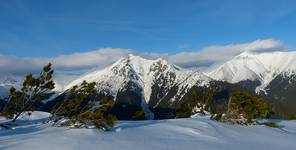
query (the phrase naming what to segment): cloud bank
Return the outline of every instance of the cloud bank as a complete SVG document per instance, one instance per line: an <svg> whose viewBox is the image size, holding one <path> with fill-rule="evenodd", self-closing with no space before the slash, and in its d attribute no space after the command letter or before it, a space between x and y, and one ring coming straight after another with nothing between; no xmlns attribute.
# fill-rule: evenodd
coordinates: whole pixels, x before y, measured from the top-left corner
<svg viewBox="0 0 296 150"><path fill-rule="evenodd" d="M251 42L247 43L233 44L219 46L211 46L204 48L199 52L184 52L178 53L174 55L169 56L170 61L183 67L190 67L207 68L211 68L221 64L239 54L245 51L263 52L272 51L281 51L285 50L285 47L283 43L279 41L271 39L266 39L264 40L258 40Z"/></svg>
<svg viewBox="0 0 296 150"><path fill-rule="evenodd" d="M205 70L212 68L220 64L245 51L254 51L258 52L275 51L281 51L286 49L283 43L279 41L271 39L265 39L263 40L257 40L252 42L246 43L223 45L211 46L204 48L200 51L182 52L174 54L170 54L142 52L130 49L114 48L103 48L92 51L79 53L75 53L67 55L62 55L54 57L46 58L35 58L0 55L0 76L15 75L23 75L29 72L35 73L35 72L39 71L42 66L49 62L52 63L57 73L56 80L61 83L65 84L69 81L81 74L86 72L94 68L102 68L107 66L113 63L117 60L121 58L126 56L131 53L147 58L155 58L162 57L166 59L172 63L185 68L197 68Z"/></svg>

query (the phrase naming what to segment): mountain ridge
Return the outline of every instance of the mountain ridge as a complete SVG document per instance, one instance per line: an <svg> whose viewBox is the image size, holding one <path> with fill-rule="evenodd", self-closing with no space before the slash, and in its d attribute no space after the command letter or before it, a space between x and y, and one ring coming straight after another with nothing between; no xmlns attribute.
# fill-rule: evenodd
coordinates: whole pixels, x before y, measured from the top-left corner
<svg viewBox="0 0 296 150"><path fill-rule="evenodd" d="M278 51L274 52L265 52L261 53L251 52L247 51L242 53L241 54L226 62L216 69L210 72L208 75L215 80L226 81L230 83L237 83L241 81L248 80L259 80L261 83L261 85L257 87L256 92L258 93L262 91L267 94L266 88L272 80L276 78L278 75L282 74L288 77L296 73L296 52L282 52Z"/></svg>
<svg viewBox="0 0 296 150"><path fill-rule="evenodd" d="M292 115L296 114L293 110L296 105L294 98L296 87L296 58L296 52L265 52L261 53L255 52L244 52L223 64L215 70L207 74L199 71L181 68L161 58L152 60L143 58L139 56L131 55L120 59L111 65L103 69L99 69L85 74L68 84L62 92L53 94L53 96L46 100L44 106L39 107L47 111L52 111L56 105L66 99L64 97L73 86L78 86L84 81L91 82L95 82L98 96L98 100L106 97L115 101L114 113L121 119L129 119L136 111L143 110L147 119L152 119L156 114L156 118L173 118L176 114L178 107L183 103L190 103L192 96L197 95L199 106L203 105L206 96L209 90L214 89L213 102L218 111L222 110L232 92L239 90L244 90L267 99L275 106L275 111L281 113L282 116Z"/></svg>
<svg viewBox="0 0 296 150"><path fill-rule="evenodd" d="M141 57L130 54L127 58L123 58L119 60L111 65L103 69L97 70L90 73L84 75L76 80L75 80L66 86L66 90L78 84L83 82L84 80L88 82L101 82L106 80L110 80L108 76L112 73L116 74L117 77L123 77L119 82L114 82L115 86L117 84L123 84L124 80L128 78L129 74L133 80L138 80L140 85L144 87L145 98L146 102L149 102L149 98L151 91L150 92L151 85L154 79L161 77L161 72L171 78L169 79L177 81L172 83L176 83L181 84L185 82L203 81L201 84L203 85L210 81L210 78L200 72L181 68L175 65L171 64L167 61L161 58L153 60L145 59ZM115 87L113 91L117 91L120 87ZM127 71L123 69L126 69L131 72L119 72L122 71ZM177 74L170 76L172 72ZM115 98L116 96L116 92L113 92Z"/></svg>
<svg viewBox="0 0 296 150"><path fill-rule="evenodd" d="M193 86L197 84L203 86L209 83L210 79L202 73L195 71L187 70L169 63L169 62L161 58L153 60L145 59L139 56L132 55L130 54L127 58L123 58L119 60L113 64L103 69L94 71L90 73L84 75L66 86L66 90L67 90L76 85L78 85L84 81L91 82L95 82L97 86L97 91L106 95L112 96L116 102L122 94L117 94L120 92L122 93L133 89L139 92L134 91L131 93L137 93L138 99L142 99L141 100L140 104L148 118L152 118L151 111L147 108L153 106L154 108L158 106L162 99L168 95L173 88L177 87L176 92L173 97L168 99L172 102L183 97L187 90L189 90Z"/></svg>

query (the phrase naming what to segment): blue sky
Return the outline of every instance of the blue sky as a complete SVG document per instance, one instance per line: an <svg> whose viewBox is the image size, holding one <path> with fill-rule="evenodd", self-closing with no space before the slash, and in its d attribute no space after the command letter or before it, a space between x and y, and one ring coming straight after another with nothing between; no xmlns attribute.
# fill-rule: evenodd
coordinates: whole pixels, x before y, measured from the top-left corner
<svg viewBox="0 0 296 150"><path fill-rule="evenodd" d="M196 52L207 46L249 42L259 39L267 39L271 38L284 42L290 49L294 48L296 29L296 1L278 0L226 0L156 0L89 0L85 1L67 0L11 0L0 2L0 54L5 55L11 55L23 57L34 57L38 56L49 57L65 54L88 51L106 47L135 49L140 52L176 54L184 51L191 52Z"/></svg>

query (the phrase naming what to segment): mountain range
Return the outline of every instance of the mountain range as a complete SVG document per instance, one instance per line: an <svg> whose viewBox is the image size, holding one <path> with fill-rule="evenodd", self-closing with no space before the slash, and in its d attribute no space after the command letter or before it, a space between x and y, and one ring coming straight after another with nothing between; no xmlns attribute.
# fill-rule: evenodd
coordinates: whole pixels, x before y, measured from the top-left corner
<svg viewBox="0 0 296 150"><path fill-rule="evenodd" d="M296 84L296 52L267 52L263 53L249 52L245 52L241 54L228 61L216 69L207 74L215 80L224 81L233 84L239 84L243 86L243 89L248 89L255 92L255 94L259 95L270 101L273 105L275 110L279 116L291 116L291 115L295 116L296 111L296 102L295 98Z"/></svg>
<svg viewBox="0 0 296 150"><path fill-rule="evenodd" d="M49 111L61 100L73 86L80 85L83 81L92 82L96 82L97 87L98 99L107 97L115 100L114 112L119 119L129 119L136 110L143 110L147 119L173 118L180 103L188 102L194 93L197 95L200 103L204 103L205 96L209 89L214 89L213 97L214 103L214 111L223 111L223 107L233 91L240 90L245 90L255 95L261 96L272 103L276 117L287 118L296 114L296 101L294 100L296 87L296 52L267 52L261 53L248 51L242 53L209 72L203 72L196 70L185 69L172 64L161 58L153 60L146 59L139 56L131 55L125 58L119 60L110 66L83 75L64 87L64 89L53 96L40 108ZM7 79L0 82L0 89L2 96L6 94L7 87L19 84L19 80Z"/></svg>

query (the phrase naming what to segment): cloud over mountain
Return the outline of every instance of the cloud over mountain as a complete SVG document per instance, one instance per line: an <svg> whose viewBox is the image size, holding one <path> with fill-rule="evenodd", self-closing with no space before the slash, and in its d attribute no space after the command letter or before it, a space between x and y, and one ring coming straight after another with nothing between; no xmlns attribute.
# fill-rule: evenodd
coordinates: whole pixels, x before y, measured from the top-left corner
<svg viewBox="0 0 296 150"><path fill-rule="evenodd" d="M282 42L271 39L267 39L263 40L258 40L251 42L247 43L233 44L226 45L210 46L203 49L199 52L184 52L178 53L174 55L169 56L169 60L181 66L186 67L203 67L203 68L217 65L222 63L241 53L245 51L254 51L258 52L269 51L280 51L285 50L285 47Z"/></svg>
<svg viewBox="0 0 296 150"><path fill-rule="evenodd" d="M259 52L266 51L281 51L286 49L283 43L279 41L271 39L267 39L263 40L257 40L252 42L246 43L224 45L212 46L206 47L199 51L186 51L174 54L152 53L147 52L145 53L130 49L116 48L103 48L92 51L77 53L66 55L62 55L54 57L44 58L38 57L40 58L20 57L12 56L0 55L0 76L9 75L23 75L29 72L33 72L39 71L41 67L45 64L49 62L53 63L54 68L57 72L57 80L64 80L65 74L73 74L72 78L93 68L102 68L106 66L111 64L120 58L125 57L131 53L147 58L155 58L162 57L175 64L185 68L194 67L202 69L209 68L222 63L241 53L245 51L255 51Z"/></svg>

